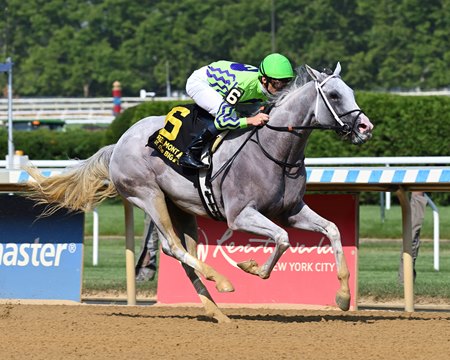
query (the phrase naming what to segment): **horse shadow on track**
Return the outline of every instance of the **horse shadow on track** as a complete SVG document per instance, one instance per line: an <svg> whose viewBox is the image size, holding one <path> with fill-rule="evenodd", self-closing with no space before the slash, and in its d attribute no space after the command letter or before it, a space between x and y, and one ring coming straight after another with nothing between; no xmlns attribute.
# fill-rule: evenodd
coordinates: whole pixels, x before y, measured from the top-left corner
<svg viewBox="0 0 450 360"><path fill-rule="evenodd" d="M208 319L206 320L208 321L212 320L211 319L203 315L196 316L190 315L159 315L137 314L131 314L119 312L103 314L98 314L102 316L115 317L124 317L142 319L150 319L154 318L155 319L159 318L160 319L183 319L200 320L200 318Z"/></svg>
<svg viewBox="0 0 450 360"><path fill-rule="evenodd" d="M268 315L227 315L233 320L256 321L270 321L282 323L308 323L327 322L336 321L354 323L363 323L370 324L379 321L397 321L401 320L410 321L419 321L436 320L436 318L428 318L406 314L392 315L378 315L374 314L360 315L362 314L354 315L350 314L342 315L327 314L317 315L291 315L272 314ZM450 317L444 317L440 316L438 320L450 320Z"/></svg>
<svg viewBox="0 0 450 360"><path fill-rule="evenodd" d="M450 316L424 317L401 313L397 315L395 314L384 315L370 314L346 314L340 315L332 314L310 315L288 315L276 314L254 315L240 315L226 314L230 319L240 321L257 321L286 323L315 323L341 321L340 322L371 324L380 321L397 321L401 320L408 321L422 321L437 320L450 321ZM204 315L168 315L131 314L118 312L107 314L100 314L104 316L115 317L126 317L144 319L142 318L153 319L187 319L208 322L218 322Z"/></svg>

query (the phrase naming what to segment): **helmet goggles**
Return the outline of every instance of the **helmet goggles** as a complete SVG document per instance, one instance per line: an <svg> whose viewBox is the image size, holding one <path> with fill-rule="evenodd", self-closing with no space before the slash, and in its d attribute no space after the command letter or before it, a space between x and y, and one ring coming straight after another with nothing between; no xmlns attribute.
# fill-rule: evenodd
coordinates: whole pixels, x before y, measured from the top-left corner
<svg viewBox="0 0 450 360"><path fill-rule="evenodd" d="M277 90L280 90L287 86L291 81L292 79L293 78L276 79L268 77L267 76L268 81L272 86L274 88Z"/></svg>

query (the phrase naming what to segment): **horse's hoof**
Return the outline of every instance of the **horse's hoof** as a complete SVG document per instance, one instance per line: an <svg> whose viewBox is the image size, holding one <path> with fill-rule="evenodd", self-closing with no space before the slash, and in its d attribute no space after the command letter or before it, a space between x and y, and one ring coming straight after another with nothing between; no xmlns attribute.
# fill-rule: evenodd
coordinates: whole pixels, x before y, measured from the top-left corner
<svg viewBox="0 0 450 360"><path fill-rule="evenodd" d="M219 323L231 323L231 319L229 317L222 313L218 313L220 314L216 314L212 317Z"/></svg>
<svg viewBox="0 0 450 360"><path fill-rule="evenodd" d="M230 318L223 313L212 300L212 299L207 297L207 296L200 294L199 295L199 296L201 300L204 305L206 314L207 317L215 320L219 323L229 323L231 322Z"/></svg>
<svg viewBox="0 0 450 360"><path fill-rule="evenodd" d="M225 278L221 280L216 282L216 289L220 292L234 292L235 289L234 288L232 284L228 279Z"/></svg>
<svg viewBox="0 0 450 360"><path fill-rule="evenodd" d="M343 294L338 292L336 295L336 303L339 307L340 309L344 311L348 311L350 307L350 295L348 294Z"/></svg>
<svg viewBox="0 0 450 360"><path fill-rule="evenodd" d="M259 267L256 261L252 259L244 262L237 263L237 266L244 271L251 274L260 276L259 275Z"/></svg>
<svg viewBox="0 0 450 360"><path fill-rule="evenodd" d="M208 318L216 320L219 323L230 323L231 321L231 319L223 313L216 307L216 308L209 310L207 308L206 315Z"/></svg>

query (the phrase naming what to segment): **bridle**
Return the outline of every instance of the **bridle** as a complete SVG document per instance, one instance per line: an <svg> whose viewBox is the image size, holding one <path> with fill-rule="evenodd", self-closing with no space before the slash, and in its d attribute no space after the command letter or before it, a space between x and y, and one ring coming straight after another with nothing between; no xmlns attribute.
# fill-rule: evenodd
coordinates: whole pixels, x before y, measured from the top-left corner
<svg viewBox="0 0 450 360"><path fill-rule="evenodd" d="M336 112L332 106L323 90L323 86L331 79L340 76L333 74L328 76L321 82L316 79L314 80L316 92L316 97L314 115L317 120L319 109L319 97L323 101L326 107L336 121L338 125L315 125L293 126L280 127L278 126L273 126L267 123L264 126L271 130L282 132L290 132L297 136L301 136L301 134L295 130L315 129L324 130L334 130L344 137L349 137L353 132L357 137L359 135L355 128L358 117L364 112L358 108L339 115ZM271 156L264 148L261 144L259 138L259 131L256 131L256 141L264 155L281 166L291 168L300 167L303 163L303 161L293 164L278 160ZM350 125L344 122L340 119L351 114L356 112Z"/></svg>
<svg viewBox="0 0 450 360"><path fill-rule="evenodd" d="M228 168L245 145L249 140L257 143L265 156L272 161L284 168L290 169L302 167L304 160L303 159L296 163L289 163L275 158L266 151L259 140L259 131L264 127L277 132L289 132L300 137L301 133L296 130L311 130L315 129L324 130L333 130L339 133L341 136L346 137L353 133L357 136L359 136L355 128L356 126L356 121L363 112L362 110L358 108L347 112L343 114L338 115L331 105L323 90L323 86L331 79L340 76L333 74L328 76L321 82L314 78L316 93L316 98L314 115L317 119L317 115L319 107L319 98L321 98L326 107L338 124L339 125L315 125L293 126L287 126L283 127L277 126L273 126L268 123L262 126L254 128L246 139L230 159L224 163L220 169L210 179L211 182L223 171ZM356 112L356 114L353 119L351 126L343 122L341 119L342 118ZM277 105L272 105L264 110L267 114ZM252 138L255 133L256 140Z"/></svg>
<svg viewBox="0 0 450 360"><path fill-rule="evenodd" d="M286 132L293 132L296 130L309 129L332 130L338 131L340 133L349 134L352 132L356 132L355 127L357 118L364 112L358 108L339 115L338 115L334 109L331 105L326 95L323 90L323 85L331 79L339 76L334 74L330 75L321 82L314 80L316 92L316 97L314 114L316 118L318 118L319 104L319 99L322 99L326 107L338 124L339 125L314 125L292 126L281 127L277 126L273 126L267 123L264 126L272 130ZM351 114L357 112L352 122L352 126L348 125L340 119ZM269 109L272 110L273 106Z"/></svg>

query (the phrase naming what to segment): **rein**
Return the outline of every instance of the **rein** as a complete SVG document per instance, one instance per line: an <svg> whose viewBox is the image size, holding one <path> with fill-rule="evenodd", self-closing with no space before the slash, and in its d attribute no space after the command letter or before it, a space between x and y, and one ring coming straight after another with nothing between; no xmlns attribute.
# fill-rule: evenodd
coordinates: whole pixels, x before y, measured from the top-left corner
<svg viewBox="0 0 450 360"><path fill-rule="evenodd" d="M352 130L348 124L338 125L340 126L326 125L315 125L293 126L273 126L267 123L264 126L272 130L282 132L291 132L296 135L300 135L294 131L297 130L302 130L307 129L314 130L312 129L325 130L333 130L338 131L349 132L353 131L354 125ZM352 110L340 115L336 114L332 108L331 108L330 112L334 113L339 118L344 117L354 112L358 112L355 117L354 124L359 115L364 112L359 109Z"/></svg>
<svg viewBox="0 0 450 360"><path fill-rule="evenodd" d="M260 140L259 139L259 131L256 131L256 140L252 140L258 144L261 150L266 157L282 167L291 169L293 168L297 168L303 165L303 159L297 163L293 164L284 161L278 160L276 159L267 152L261 144ZM297 133L293 133L298 136L299 134ZM258 130L260 129L259 127Z"/></svg>
<svg viewBox="0 0 450 360"><path fill-rule="evenodd" d="M319 94L322 99L324 103L328 110L339 125L334 126L332 125L324 126L326 125L315 125L293 126L280 127L267 124L265 126L272 130L286 132L293 132L296 130L308 129L331 130L340 131L345 133L349 133L353 131L355 126L356 120L362 112L362 110L358 109L351 110L343 114L338 115L331 105L322 88L325 83L332 78L339 76L337 75L331 74L321 82L314 80L316 92L316 96L315 109L314 114L317 119L318 115ZM354 119L352 128L347 124L343 123L342 118L354 112L358 112ZM273 108L272 106L270 110Z"/></svg>
<svg viewBox="0 0 450 360"><path fill-rule="evenodd" d="M211 182L216 179L217 176L227 168L230 166L242 149L251 138L256 131L257 134L258 127L254 127L256 128L253 128L249 135L237 150L219 169L210 179L210 183Z"/></svg>

